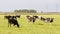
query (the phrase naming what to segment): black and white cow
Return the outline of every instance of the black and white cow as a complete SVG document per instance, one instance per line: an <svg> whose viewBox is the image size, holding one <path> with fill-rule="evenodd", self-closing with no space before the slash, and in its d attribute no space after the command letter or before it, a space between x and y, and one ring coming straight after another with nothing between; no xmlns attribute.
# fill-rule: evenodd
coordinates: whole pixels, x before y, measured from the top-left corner
<svg viewBox="0 0 60 34"><path fill-rule="evenodd" d="M26 16L29 21L29 22L33 22L33 23L37 20L35 19L39 17L37 16L32 16L34 17L28 16Z"/></svg>
<svg viewBox="0 0 60 34"><path fill-rule="evenodd" d="M49 22L52 23L54 19L55 18L45 18L41 16L41 20L45 22Z"/></svg>
<svg viewBox="0 0 60 34"><path fill-rule="evenodd" d="M18 28L19 26L17 19L18 16L12 16L8 15L10 16L4 16L4 18L8 19L8 28L10 26L11 28L11 24L16 25L17 25Z"/></svg>

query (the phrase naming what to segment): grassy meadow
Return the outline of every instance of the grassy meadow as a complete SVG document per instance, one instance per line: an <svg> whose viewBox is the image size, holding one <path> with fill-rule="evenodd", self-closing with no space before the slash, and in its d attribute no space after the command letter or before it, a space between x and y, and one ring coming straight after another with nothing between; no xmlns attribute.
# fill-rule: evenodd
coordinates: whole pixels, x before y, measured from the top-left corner
<svg viewBox="0 0 60 34"><path fill-rule="evenodd" d="M11 25L11 27L8 27L8 23L7 19L4 18L4 15L0 15L0 34L60 34L60 15L37 15L39 16L48 17L52 18L50 17L54 18L54 22L52 24L48 23L44 23L44 22L38 19L36 20L34 24L32 22L28 23L28 18L27 20L26 15L21 15L21 17L17 19L20 26L20 28L18 28L15 26Z"/></svg>

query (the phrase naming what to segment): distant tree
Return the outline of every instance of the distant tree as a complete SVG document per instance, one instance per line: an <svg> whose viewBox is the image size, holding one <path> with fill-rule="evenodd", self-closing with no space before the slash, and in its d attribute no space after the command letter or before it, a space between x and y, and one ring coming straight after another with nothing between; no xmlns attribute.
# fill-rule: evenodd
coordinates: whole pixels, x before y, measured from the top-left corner
<svg viewBox="0 0 60 34"><path fill-rule="evenodd" d="M26 9L21 10L26 13L28 13L30 11Z"/></svg>
<svg viewBox="0 0 60 34"><path fill-rule="evenodd" d="M38 11L34 10L30 10L30 13L36 13Z"/></svg>
<svg viewBox="0 0 60 34"><path fill-rule="evenodd" d="M43 13L43 11L40 12Z"/></svg>
<svg viewBox="0 0 60 34"><path fill-rule="evenodd" d="M26 13L36 13L38 11L34 10L30 10L24 9L22 10L15 10L15 12L19 12Z"/></svg>
<svg viewBox="0 0 60 34"><path fill-rule="evenodd" d="M18 10L15 10L15 12L18 12Z"/></svg>

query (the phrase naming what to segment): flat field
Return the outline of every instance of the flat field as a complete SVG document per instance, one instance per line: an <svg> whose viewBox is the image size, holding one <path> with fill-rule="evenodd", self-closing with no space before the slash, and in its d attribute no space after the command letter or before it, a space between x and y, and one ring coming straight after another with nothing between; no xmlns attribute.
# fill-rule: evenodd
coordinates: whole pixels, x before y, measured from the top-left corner
<svg viewBox="0 0 60 34"><path fill-rule="evenodd" d="M21 17L17 19L20 26L20 28L18 28L15 26L11 25L11 27L8 27L8 23L7 19L4 18L4 15L0 15L0 34L60 34L60 15L39 15L37 16L42 16L46 18L47 17L48 17L52 18L50 17L54 18L54 22L52 22L52 24L46 22L46 23L38 19L36 20L34 24L32 22L28 23L28 18L27 20L26 15L21 15Z"/></svg>

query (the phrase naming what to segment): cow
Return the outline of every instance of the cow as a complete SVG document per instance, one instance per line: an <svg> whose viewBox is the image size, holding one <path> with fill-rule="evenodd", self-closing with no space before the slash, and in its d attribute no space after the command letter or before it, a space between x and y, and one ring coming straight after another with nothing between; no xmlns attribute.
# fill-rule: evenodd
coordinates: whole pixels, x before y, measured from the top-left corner
<svg viewBox="0 0 60 34"><path fill-rule="evenodd" d="M45 18L41 16L41 20L45 22L47 21L48 22L52 23L54 19L55 18Z"/></svg>
<svg viewBox="0 0 60 34"><path fill-rule="evenodd" d="M8 28L10 26L11 28L11 24L16 25L18 26L16 27L19 27L18 20L17 22L16 16L12 16L8 15L10 16L4 16L4 18L8 19Z"/></svg>
<svg viewBox="0 0 60 34"><path fill-rule="evenodd" d="M29 21L29 22L33 22L33 23L37 20L35 19L39 17L37 16L32 16L34 17L28 16L26 16Z"/></svg>

